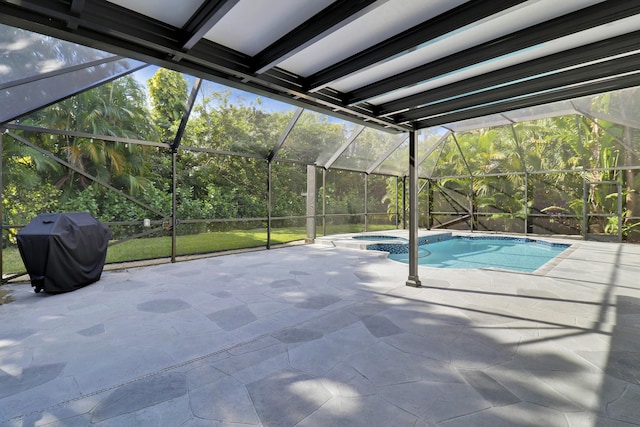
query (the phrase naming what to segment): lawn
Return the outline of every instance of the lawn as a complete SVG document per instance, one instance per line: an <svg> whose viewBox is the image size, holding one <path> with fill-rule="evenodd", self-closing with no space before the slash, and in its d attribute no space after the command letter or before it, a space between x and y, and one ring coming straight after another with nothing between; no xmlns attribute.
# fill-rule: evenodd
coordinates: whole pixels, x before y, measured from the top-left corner
<svg viewBox="0 0 640 427"><path fill-rule="evenodd" d="M245 248L264 247L267 243L267 231L264 227L257 229L224 231L203 233L191 235L178 236L176 244L177 256L185 255L207 253ZM129 261L171 257L171 236L166 236L134 239L110 246L107 252L107 264ZM307 230L303 227L273 228L271 234L271 245L280 244L305 239ZM3 269L3 274L24 272L25 268L17 247L4 248L2 253ZM362 225L354 224L347 224L328 227L328 234L346 233L363 231ZM378 231L393 228L388 225L369 225L369 231Z"/></svg>

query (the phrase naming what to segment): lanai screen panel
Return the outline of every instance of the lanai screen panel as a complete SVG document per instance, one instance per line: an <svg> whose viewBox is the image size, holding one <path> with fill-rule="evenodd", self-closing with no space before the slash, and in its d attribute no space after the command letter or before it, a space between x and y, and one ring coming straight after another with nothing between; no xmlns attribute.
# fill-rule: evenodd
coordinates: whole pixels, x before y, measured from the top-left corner
<svg viewBox="0 0 640 427"><path fill-rule="evenodd" d="M595 141L591 136L580 115L571 113L570 109L554 108L562 105L554 104L548 111L549 117L520 122L513 126L518 142L523 154L524 163L527 171L527 195L529 206L529 231L536 233L576 234L580 232L580 217L582 212L583 178L581 171L590 166L591 150ZM563 110L571 114L559 115Z"/></svg>
<svg viewBox="0 0 640 427"><path fill-rule="evenodd" d="M500 114L494 114L477 118L460 121L448 124L443 126L455 132L461 132L461 131L478 129L510 124L512 122L507 118Z"/></svg>
<svg viewBox="0 0 640 427"><path fill-rule="evenodd" d="M147 92L143 82L145 74L143 71L138 71L69 97L24 116L20 120L21 124L44 128L55 129L65 132L89 134L85 136L54 137L67 141L71 140L84 141L88 144L100 140L100 136L127 138L137 140L158 142L158 135L152 118L147 107ZM73 78L73 73L58 77L68 79ZM118 145L111 142L112 146Z"/></svg>
<svg viewBox="0 0 640 427"><path fill-rule="evenodd" d="M364 183L367 176L363 173L331 169L326 172L324 193L323 194L326 202L325 207L326 216L325 221L327 233L332 234L364 231L365 217L365 187Z"/></svg>
<svg viewBox="0 0 640 427"><path fill-rule="evenodd" d="M420 131L421 136L418 140L419 145L418 150L420 154L418 158L418 175L421 177L431 177L442 147L451 131L442 127L433 127L431 128Z"/></svg>
<svg viewBox="0 0 640 427"><path fill-rule="evenodd" d="M409 156L409 139L405 138L395 151L374 170L374 173L392 175L401 177L406 175Z"/></svg>
<svg viewBox="0 0 640 427"><path fill-rule="evenodd" d="M436 158L448 130L442 127L433 127L418 132L416 140L417 145L416 150L417 154L416 159L418 170L419 177L430 177L433 169L431 159ZM408 176L409 158L409 134L404 134L402 138L396 148L374 171L374 173L390 175L402 177Z"/></svg>
<svg viewBox="0 0 640 427"><path fill-rule="evenodd" d="M434 181L431 185L431 215L434 226L444 226L448 228L463 229L469 229L470 220L472 181L470 178L449 178L449 179Z"/></svg>
<svg viewBox="0 0 640 427"><path fill-rule="evenodd" d="M577 168L588 167L587 160L588 151L585 146L588 141L585 137L584 130L581 119L578 115L574 114L556 117L551 117L519 123L513 126L519 146L522 151L525 167L528 172L551 171L562 171Z"/></svg>
<svg viewBox="0 0 640 427"><path fill-rule="evenodd" d="M240 90L232 88L208 81L204 81L197 96L197 99L187 125L183 145L242 154L254 155L266 158L274 148L293 114L294 107L287 104ZM186 76L188 82L193 82L193 77Z"/></svg>
<svg viewBox="0 0 640 427"><path fill-rule="evenodd" d="M561 116L575 114L576 112L574 107L571 101L561 101L553 103L547 104L509 111L501 114L506 118L514 122L518 122L531 121L543 118Z"/></svg>
<svg viewBox="0 0 640 427"><path fill-rule="evenodd" d="M276 160L288 160L324 166L339 149L347 142L352 132L359 127L351 123L309 110L305 110L300 116L292 130L286 138L276 156Z"/></svg>
<svg viewBox="0 0 640 427"><path fill-rule="evenodd" d="M466 160L458 147L454 134L451 134L446 138L438 155L437 163L433 171L432 178L448 177L453 176L470 176L470 171L467 166Z"/></svg>
<svg viewBox="0 0 640 427"><path fill-rule="evenodd" d="M365 128L347 148L337 160L333 163L333 167L365 172L380 159L388 155L390 149L397 147L399 142L406 138L406 134L393 134L371 128Z"/></svg>
<svg viewBox="0 0 640 427"><path fill-rule="evenodd" d="M0 25L0 39L5 53L0 68L0 123L6 122L57 100L130 72L134 69L146 65L141 62L129 59L123 59L112 54L28 31Z"/></svg>
<svg viewBox="0 0 640 427"><path fill-rule="evenodd" d="M490 174L505 174L516 173L524 171L520 150L515 140L514 132L510 124L496 127L479 129L455 133L460 150L473 176L480 176Z"/></svg>
<svg viewBox="0 0 640 427"><path fill-rule="evenodd" d="M0 68L0 84L4 85L11 82L45 76L53 72L60 72L75 66L84 66L89 62L116 57L115 55L78 44L65 41L33 32L0 24L0 40L2 40L3 58Z"/></svg>
<svg viewBox="0 0 640 427"><path fill-rule="evenodd" d="M539 173L529 175L528 180L529 184L530 222L531 231L535 233L548 234L580 234L582 226L583 196L583 176L579 173Z"/></svg>
<svg viewBox="0 0 640 427"><path fill-rule="evenodd" d="M419 176L423 178L431 178L432 176L440 154L442 150L442 146L438 146L420 163L419 168Z"/></svg>
<svg viewBox="0 0 640 427"><path fill-rule="evenodd" d="M524 223L526 202L525 197L525 186L527 182L524 175L502 175L498 176L492 176L474 177L473 182L476 217L476 229L483 230L495 230L519 233L525 232Z"/></svg>
<svg viewBox="0 0 640 427"><path fill-rule="evenodd" d="M367 178L367 204L368 222L369 230L388 229L395 228L397 213L396 208L400 210L401 199L398 199L398 206L396 206L396 200L394 199L396 187L396 178L378 175L369 175Z"/></svg>
<svg viewBox="0 0 640 427"><path fill-rule="evenodd" d="M618 90L602 94L576 99L573 103L579 111L590 117L608 121L625 126L636 128L640 128L640 87L627 88L629 89Z"/></svg>

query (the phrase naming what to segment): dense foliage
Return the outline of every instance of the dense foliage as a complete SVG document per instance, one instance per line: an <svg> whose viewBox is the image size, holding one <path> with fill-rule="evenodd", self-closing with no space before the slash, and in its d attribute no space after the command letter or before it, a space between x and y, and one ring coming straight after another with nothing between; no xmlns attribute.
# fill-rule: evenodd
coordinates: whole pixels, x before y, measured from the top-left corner
<svg viewBox="0 0 640 427"><path fill-rule="evenodd" d="M3 142L4 224L18 226L26 224L39 213L63 211L87 211L104 222L133 223L148 218L158 224L170 218L172 207L172 153L170 149L138 144L100 140L100 134L145 141L173 143L188 98L189 84L181 74L161 68L147 83L148 91L132 77L121 78L60 102L21 119L19 123L32 126L93 134L92 138L40 132L16 131L20 139L5 137ZM268 180L268 157L292 115L292 111L268 111L262 107L260 98L249 102L226 90L215 91L203 85L176 154L178 231L183 234L224 229L224 224L199 220L242 219L263 219L267 218ZM331 141L342 144L349 130L344 123L330 123L325 115L305 113L271 165L271 213L273 217L306 216L307 171L305 164L288 161L295 159L313 163L323 147ZM354 197L351 174L331 172L327 192L328 208L335 213L363 213L363 196ZM371 186L369 208L373 212L386 212L383 200L385 188L383 183ZM141 231L137 224L111 226L115 238L123 238ZM4 245L15 243L16 227L5 232ZM24 141L39 147L43 152L30 148ZM365 175L355 174L360 183ZM250 223L264 226L264 220Z"/></svg>
<svg viewBox="0 0 640 427"><path fill-rule="evenodd" d="M419 205L422 226L439 225L485 229L523 232L523 219L528 218L531 232L581 233L584 181L609 183L588 185L588 211L594 215L588 231L614 234L618 232L616 183L622 183L624 236L632 235L640 212L637 191L640 185L636 170L640 131L608 120L568 115L452 134L443 140L419 166L422 175ZM54 104L19 120L25 125L70 131L80 135L17 131L18 138L3 137L3 223L20 227L42 212L87 211L103 221L113 223L114 237L123 238L140 232L142 219L148 218L158 225L170 218L172 209L173 150L149 145L101 140L100 134L161 143L173 143L192 84L177 72L161 69L144 86L131 77L125 77ZM293 110L269 110L258 97L248 101L229 90L203 84L176 154L177 210L182 235L227 228L225 220L244 220L246 227L264 227L270 195L272 217L305 219L307 196L307 164L367 167L397 144L392 135L333 120L321 114L305 111L284 141L278 141L294 114ZM365 220L394 224L397 205L402 208L403 181L396 187L396 178L330 169L323 173L318 169L316 200L319 214L324 209L333 224L365 224L364 211L374 214ZM622 95L595 98L596 107L606 113L631 114L628 110L614 111L623 101L632 106L637 93L629 90ZM329 158L353 135L358 134L358 144L353 144L337 159ZM401 149L388 158L391 163L406 164L406 152ZM4 245L15 243L16 227L5 231ZM442 137L436 133L420 143L432 147ZM271 193L267 192L269 173L271 177ZM291 220L291 225L301 226L304 222Z"/></svg>
<svg viewBox="0 0 640 427"><path fill-rule="evenodd" d="M622 198L623 234L626 238L636 229L640 215L640 207L637 196L640 186L640 181L633 167L638 164L637 156L640 130L605 120L591 119L585 116L567 115L542 119L505 126L462 132L448 138L437 152L438 161L432 175L431 209L441 214L436 216L436 223L455 222L456 218L463 219L466 227L473 220L475 229L523 232L524 217L528 219L529 231L540 233L582 234L583 230L582 220L586 190L587 211L590 216L587 232L614 234L618 232L618 198ZM618 182L622 191L618 194ZM471 211L478 215L469 216ZM595 102L603 102L599 97Z"/></svg>

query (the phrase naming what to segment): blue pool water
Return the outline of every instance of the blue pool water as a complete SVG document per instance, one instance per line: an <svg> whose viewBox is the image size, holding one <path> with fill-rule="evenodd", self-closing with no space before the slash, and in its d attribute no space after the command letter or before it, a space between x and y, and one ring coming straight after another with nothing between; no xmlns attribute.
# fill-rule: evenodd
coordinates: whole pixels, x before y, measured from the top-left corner
<svg viewBox="0 0 640 427"><path fill-rule="evenodd" d="M445 241L419 246L419 264L442 268L495 268L527 272L533 272L542 266L569 247L570 245L551 243L523 238L502 238L482 237L475 238L461 237L454 237ZM398 261L408 263L408 253L395 254L391 253L388 258Z"/></svg>

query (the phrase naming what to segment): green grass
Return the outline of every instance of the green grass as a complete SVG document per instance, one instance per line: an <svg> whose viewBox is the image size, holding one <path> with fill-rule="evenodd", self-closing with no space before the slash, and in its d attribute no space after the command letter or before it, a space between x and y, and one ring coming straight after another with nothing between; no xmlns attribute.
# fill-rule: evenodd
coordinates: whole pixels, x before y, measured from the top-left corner
<svg viewBox="0 0 640 427"><path fill-rule="evenodd" d="M184 255L213 252L251 247L266 246L267 242L267 234L266 229L254 229L250 230L240 230L204 233L192 235L178 236L176 244L177 255ZM166 257L171 256L171 236L131 240L123 243L111 246L107 254L107 263L121 262L130 260ZM304 239L306 235L304 228L272 229L271 236L271 244L277 244Z"/></svg>
<svg viewBox="0 0 640 427"><path fill-rule="evenodd" d="M258 229L225 231L178 236L176 246L178 256L266 246L267 242L267 229L262 228ZM166 236L135 239L110 246L107 252L107 263L114 263L146 259L165 258L171 256L171 236ZM271 229L271 244L277 244L306 239L306 227L291 227L285 228ZM24 272L25 268L17 247L13 246L2 250L3 274L11 273ZM345 224L327 226L327 234L333 234L359 232L363 231L363 225ZM369 231L379 231L394 228L389 225L369 225ZM322 231L319 225L318 232Z"/></svg>

